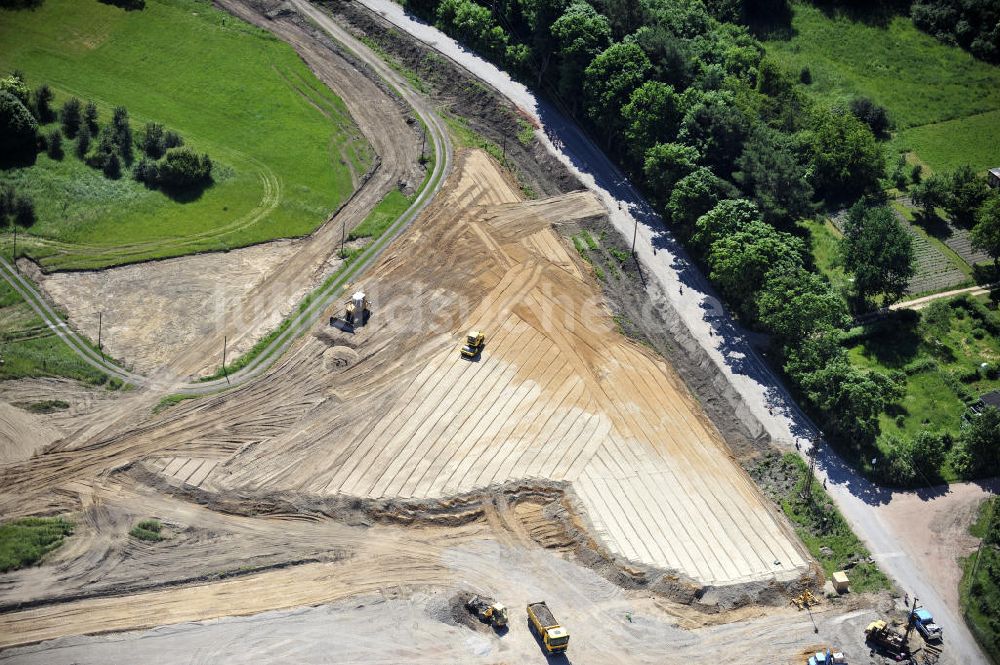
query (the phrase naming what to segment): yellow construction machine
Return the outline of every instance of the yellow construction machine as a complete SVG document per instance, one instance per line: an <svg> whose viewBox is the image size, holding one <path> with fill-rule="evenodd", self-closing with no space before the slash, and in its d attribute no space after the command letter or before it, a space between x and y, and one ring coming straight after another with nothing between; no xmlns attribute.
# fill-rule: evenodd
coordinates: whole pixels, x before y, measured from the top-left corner
<svg viewBox="0 0 1000 665"><path fill-rule="evenodd" d="M819 604L819 600L813 595L808 588L801 593L790 600L790 604L795 605L800 610L808 608Z"/></svg>
<svg viewBox="0 0 1000 665"><path fill-rule="evenodd" d="M467 335L465 344L460 348L461 356L467 358L473 358L479 355L483 348L485 343L485 338L484 333L480 330L471 330Z"/></svg>
<svg viewBox="0 0 1000 665"><path fill-rule="evenodd" d="M369 302L364 292L357 291L347 303L345 309L345 321L352 326L363 325L367 322L367 319L370 314Z"/></svg>

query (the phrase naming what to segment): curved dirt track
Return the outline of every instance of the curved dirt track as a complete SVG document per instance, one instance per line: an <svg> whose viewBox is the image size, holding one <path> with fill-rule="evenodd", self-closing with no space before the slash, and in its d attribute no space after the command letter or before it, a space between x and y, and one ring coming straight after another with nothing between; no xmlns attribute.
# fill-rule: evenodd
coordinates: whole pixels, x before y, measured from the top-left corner
<svg viewBox="0 0 1000 665"><path fill-rule="evenodd" d="M351 229L361 222L372 208L400 182L419 182L424 177L417 163L420 155L419 136L405 120L400 104L337 52L325 46L301 26L289 18L267 19L244 3L233 0L218 0L218 4L240 18L263 27L293 46L317 77L343 100L356 124L371 144L380 161L380 166L338 213L308 239L289 260L259 283L244 298L240 306L245 318L256 320L267 316L275 294L296 289L298 285L315 281L315 273L338 246L342 226ZM208 359L218 355L222 337L237 341L252 328L241 319L223 322L210 334L191 346L169 364L171 371L182 376L196 373L219 364Z"/></svg>

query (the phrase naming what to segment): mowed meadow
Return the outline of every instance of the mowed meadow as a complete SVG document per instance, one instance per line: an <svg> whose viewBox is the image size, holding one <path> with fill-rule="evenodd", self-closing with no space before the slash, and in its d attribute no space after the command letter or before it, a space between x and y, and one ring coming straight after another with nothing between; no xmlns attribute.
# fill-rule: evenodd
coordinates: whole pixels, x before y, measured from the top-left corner
<svg viewBox="0 0 1000 665"><path fill-rule="evenodd" d="M197 0L148 0L142 11L127 11L92 0L45 0L37 9L0 10L0 74L21 70L32 89L45 82L54 90L56 109L70 96L97 102L101 125L109 121L114 106L126 106L137 140L146 122L157 122L182 134L186 146L212 157L214 185L190 197L171 197L133 181L126 172L120 180L110 180L75 157L71 141L62 160L53 160L41 152L33 165L0 171L0 177L35 199L39 220L28 232L35 237L19 241L19 251L39 260L46 269L104 267L120 263L237 247L277 238L304 235L314 230L347 198L373 161L370 146L354 125L342 101L316 79L292 48L265 32Z"/></svg>
<svg viewBox="0 0 1000 665"><path fill-rule="evenodd" d="M897 16L882 20L859 20L842 14L830 13L807 3L795 3L789 32L763 42L769 54L795 75L808 67L813 82L803 86L811 96L825 102L846 105L853 97L864 96L887 108L896 128L890 147L892 153L910 152L931 171L948 171L967 163L979 172L1000 165L1000 68L977 60L960 48L943 44L931 36L919 31L907 16Z"/></svg>

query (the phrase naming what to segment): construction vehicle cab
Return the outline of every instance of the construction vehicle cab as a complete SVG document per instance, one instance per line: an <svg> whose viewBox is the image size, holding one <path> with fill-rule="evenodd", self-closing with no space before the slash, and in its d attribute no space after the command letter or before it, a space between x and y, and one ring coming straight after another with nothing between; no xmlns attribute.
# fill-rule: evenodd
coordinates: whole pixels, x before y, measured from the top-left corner
<svg viewBox="0 0 1000 665"><path fill-rule="evenodd" d="M935 623L932 615L926 608L920 607L912 611L910 615L910 622L926 641L943 641L943 629Z"/></svg>
<svg viewBox="0 0 1000 665"><path fill-rule="evenodd" d="M485 342L485 334L480 330L471 330L467 335L465 344L461 348L461 356L468 358L474 358L481 352Z"/></svg>
<svg viewBox="0 0 1000 665"><path fill-rule="evenodd" d="M527 612L530 624L532 628L540 638L545 649L549 654L567 651L569 639L569 632L557 622L553 614L544 601L527 604Z"/></svg>

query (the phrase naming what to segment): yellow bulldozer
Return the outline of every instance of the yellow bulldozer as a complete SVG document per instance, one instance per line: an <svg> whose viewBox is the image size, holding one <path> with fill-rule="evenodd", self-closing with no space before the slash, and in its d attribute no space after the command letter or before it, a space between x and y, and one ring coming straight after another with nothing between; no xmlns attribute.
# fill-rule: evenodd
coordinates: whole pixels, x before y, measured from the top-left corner
<svg viewBox="0 0 1000 665"><path fill-rule="evenodd" d="M467 358L474 358L480 354L485 344L485 334L480 330L471 330L467 335L465 343L460 349L461 356Z"/></svg>

